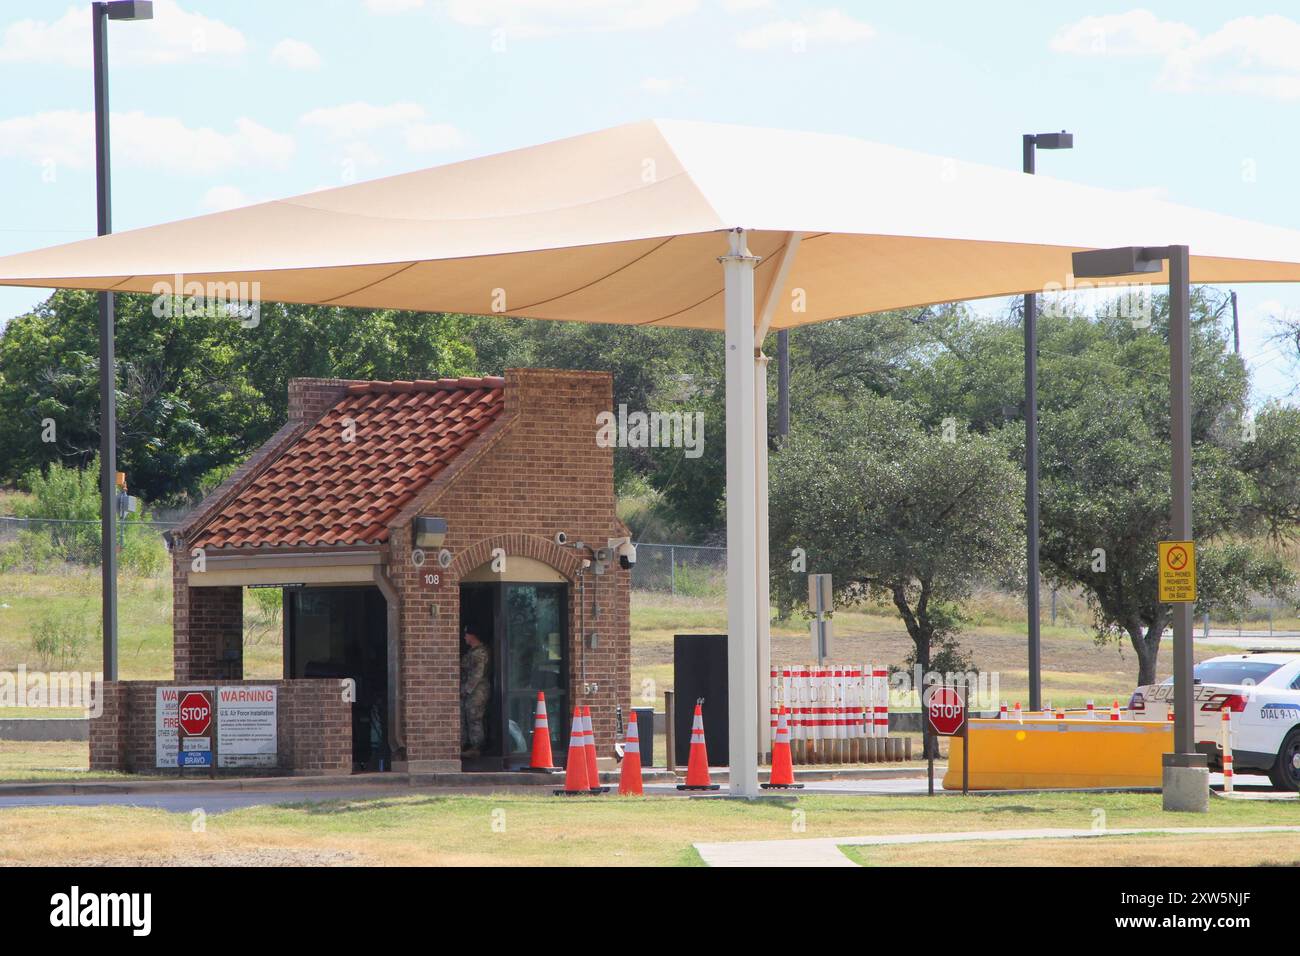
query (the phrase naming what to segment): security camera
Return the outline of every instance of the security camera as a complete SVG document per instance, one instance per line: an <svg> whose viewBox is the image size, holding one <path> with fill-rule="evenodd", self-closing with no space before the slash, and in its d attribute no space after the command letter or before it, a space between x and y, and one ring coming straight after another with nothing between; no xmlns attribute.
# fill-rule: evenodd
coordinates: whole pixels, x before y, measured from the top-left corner
<svg viewBox="0 0 1300 956"><path fill-rule="evenodd" d="M558 531L555 535L554 539L556 544L563 547L568 541L567 534L563 531Z"/></svg>
<svg viewBox="0 0 1300 956"><path fill-rule="evenodd" d="M619 561L620 567L626 570L631 569L636 563L636 546L628 539L623 539L616 549Z"/></svg>

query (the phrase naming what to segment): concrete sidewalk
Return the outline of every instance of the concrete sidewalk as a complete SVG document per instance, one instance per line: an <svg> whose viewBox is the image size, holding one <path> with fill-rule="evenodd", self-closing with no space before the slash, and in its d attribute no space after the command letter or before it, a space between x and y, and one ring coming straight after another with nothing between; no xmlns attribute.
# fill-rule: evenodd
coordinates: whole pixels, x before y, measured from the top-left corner
<svg viewBox="0 0 1300 956"><path fill-rule="evenodd" d="M1050 828L997 830L867 836L848 836L808 839L693 844L707 865L722 867L850 867L857 866L840 850L841 846L886 846L916 844L1045 839L1064 839L1147 834L1203 834L1300 833L1300 826L1260 826L1256 827L1195 827L1088 829Z"/></svg>

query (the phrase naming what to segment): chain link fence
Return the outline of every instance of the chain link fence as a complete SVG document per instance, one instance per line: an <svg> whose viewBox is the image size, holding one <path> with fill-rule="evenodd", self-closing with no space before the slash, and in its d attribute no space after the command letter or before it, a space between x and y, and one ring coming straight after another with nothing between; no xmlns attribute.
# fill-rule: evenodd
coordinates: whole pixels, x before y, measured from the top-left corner
<svg viewBox="0 0 1300 956"><path fill-rule="evenodd" d="M632 589L695 597L716 596L725 594L726 566L726 549L722 547L653 543L637 543L637 563L632 570Z"/></svg>
<svg viewBox="0 0 1300 956"><path fill-rule="evenodd" d="M99 566L101 545L101 524L99 520L28 518L0 516L0 571L18 571L45 572L60 564ZM166 550L162 538L162 533L180 522L130 519L117 522L119 558L124 568L143 574L155 574L166 562Z"/></svg>

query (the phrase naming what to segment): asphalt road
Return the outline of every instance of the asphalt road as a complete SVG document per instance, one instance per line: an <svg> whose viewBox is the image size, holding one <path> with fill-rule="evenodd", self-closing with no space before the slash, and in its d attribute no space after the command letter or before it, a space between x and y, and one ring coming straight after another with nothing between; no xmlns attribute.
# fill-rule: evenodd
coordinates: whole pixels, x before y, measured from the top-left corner
<svg viewBox="0 0 1300 956"><path fill-rule="evenodd" d="M412 788L392 786L378 787L335 787L221 791L208 789L189 791L46 795L0 796L0 808L68 806L120 806L155 808L177 813L189 813L198 808L210 814L254 806L322 802L336 800L382 800L396 797L451 792L484 794L492 791L480 789ZM773 795L923 795L928 791L924 775L916 777L881 779L841 779L810 782L802 791L773 791ZM1270 787L1266 777L1238 774L1237 787L1243 792ZM672 784L646 784L646 793L658 795L677 795L681 792ZM1211 786L1222 786L1222 775L1211 774ZM535 787L509 788L525 793L536 792ZM724 783L716 794L726 795L727 789Z"/></svg>

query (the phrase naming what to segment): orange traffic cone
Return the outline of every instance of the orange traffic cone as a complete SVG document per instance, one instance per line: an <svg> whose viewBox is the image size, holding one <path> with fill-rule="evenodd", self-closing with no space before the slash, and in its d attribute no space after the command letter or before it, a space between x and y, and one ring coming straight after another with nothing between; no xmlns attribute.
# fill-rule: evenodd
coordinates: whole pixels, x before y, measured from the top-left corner
<svg viewBox="0 0 1300 956"><path fill-rule="evenodd" d="M773 741L772 764L769 781L761 785L763 789L802 789L803 785L794 782L788 725L785 708L781 706L778 712L776 733Z"/></svg>
<svg viewBox="0 0 1300 956"><path fill-rule="evenodd" d="M564 789L553 791L558 795L581 795L589 793L586 758L585 754L583 724L580 707L575 706L568 754Z"/></svg>
<svg viewBox="0 0 1300 956"><path fill-rule="evenodd" d="M629 717L626 739L624 743L624 755L621 767L618 793L621 795L643 795L642 767L639 746L639 735L636 711L632 711Z"/></svg>
<svg viewBox="0 0 1300 956"><path fill-rule="evenodd" d="M702 716L702 698L695 703L686 782L678 785L678 790L706 791L718 790L719 786L710 782L707 753Z"/></svg>
<svg viewBox="0 0 1300 956"><path fill-rule="evenodd" d="M597 756L590 706L583 705L583 730L585 738L585 757L586 761L589 793L607 793L610 788L601 786L597 761Z"/></svg>
<svg viewBox="0 0 1300 956"><path fill-rule="evenodd" d="M1110 721L1119 721L1121 718L1118 700L1113 700L1112 707L1110 713Z"/></svg>
<svg viewBox="0 0 1300 956"><path fill-rule="evenodd" d="M528 769L536 771L552 771L558 769L553 766L553 760L547 712L545 703L544 692L538 691L532 746L531 761Z"/></svg>

